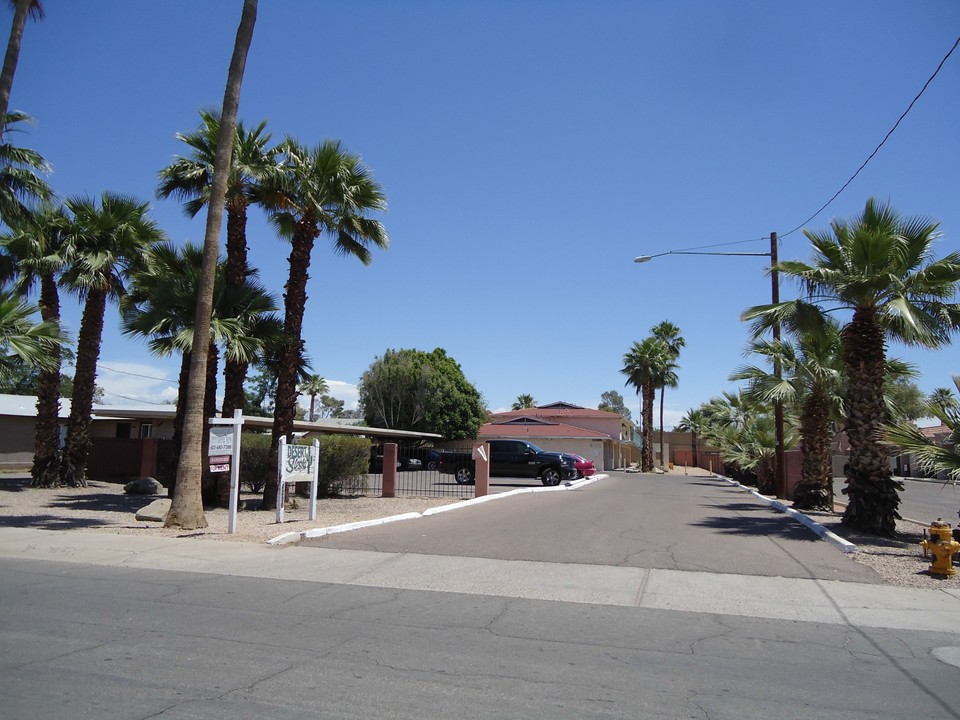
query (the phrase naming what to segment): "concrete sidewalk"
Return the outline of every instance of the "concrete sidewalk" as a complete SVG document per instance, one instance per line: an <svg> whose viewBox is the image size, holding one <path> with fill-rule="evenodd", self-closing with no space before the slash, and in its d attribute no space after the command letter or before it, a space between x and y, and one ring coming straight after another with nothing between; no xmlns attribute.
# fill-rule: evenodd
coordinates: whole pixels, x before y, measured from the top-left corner
<svg viewBox="0 0 960 720"><path fill-rule="evenodd" d="M460 593L695 612L868 627L960 633L960 591L922 590L832 581L732 575L716 573L405 554L223 542L190 538L142 538L130 535L50 531L22 528L0 528L0 558L14 560L26 559L144 569L156 569L237 576Z"/></svg>

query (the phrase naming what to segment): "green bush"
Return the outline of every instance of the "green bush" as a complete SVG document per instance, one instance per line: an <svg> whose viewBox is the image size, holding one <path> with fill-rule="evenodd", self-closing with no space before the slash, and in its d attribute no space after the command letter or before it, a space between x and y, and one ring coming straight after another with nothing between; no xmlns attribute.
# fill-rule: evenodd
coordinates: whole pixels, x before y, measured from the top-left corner
<svg viewBox="0 0 960 720"><path fill-rule="evenodd" d="M369 439L345 435L326 435L319 438L320 444L320 460L318 484L318 496L325 497L340 495L361 495L367 491L367 474L369 470L370 452L371 443Z"/></svg>
<svg viewBox="0 0 960 720"><path fill-rule="evenodd" d="M243 433L241 440L240 467L239 479L241 486L245 485L253 492L258 493L262 491L265 483L264 479L266 475L268 456L272 438L269 434L249 433Z"/></svg>

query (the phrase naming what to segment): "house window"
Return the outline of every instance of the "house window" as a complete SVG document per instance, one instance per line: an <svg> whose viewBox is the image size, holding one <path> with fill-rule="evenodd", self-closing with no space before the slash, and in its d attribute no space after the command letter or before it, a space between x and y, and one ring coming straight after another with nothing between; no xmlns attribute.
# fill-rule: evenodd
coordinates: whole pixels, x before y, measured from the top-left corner
<svg viewBox="0 0 960 720"><path fill-rule="evenodd" d="M129 439L131 436L132 425L129 423L118 422L116 425L116 432L115 437L119 439Z"/></svg>
<svg viewBox="0 0 960 720"><path fill-rule="evenodd" d="M139 430L139 435L140 439L145 439L153 437L153 423L141 423Z"/></svg>

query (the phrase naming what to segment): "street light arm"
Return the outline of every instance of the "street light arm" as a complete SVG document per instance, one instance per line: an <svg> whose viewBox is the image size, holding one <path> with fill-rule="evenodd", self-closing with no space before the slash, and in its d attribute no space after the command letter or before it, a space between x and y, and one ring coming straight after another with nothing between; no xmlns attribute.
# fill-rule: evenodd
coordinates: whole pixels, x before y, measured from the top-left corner
<svg viewBox="0 0 960 720"><path fill-rule="evenodd" d="M719 256L763 257L771 257L771 252L708 252L686 251L667 251L650 255L641 255L634 258L634 263L645 263L655 258L667 255L696 255Z"/></svg>

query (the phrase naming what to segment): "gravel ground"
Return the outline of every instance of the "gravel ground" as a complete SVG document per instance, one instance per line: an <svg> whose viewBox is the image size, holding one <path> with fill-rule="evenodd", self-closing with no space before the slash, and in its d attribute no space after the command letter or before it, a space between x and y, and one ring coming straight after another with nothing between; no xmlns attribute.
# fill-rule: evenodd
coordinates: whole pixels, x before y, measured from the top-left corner
<svg viewBox="0 0 960 720"><path fill-rule="evenodd" d="M403 497L399 498L357 497L319 500L316 521L307 520L306 501L298 497L299 508L285 510L285 523L277 525L274 511L244 510L238 513L237 533L227 534L228 511L222 509L206 510L208 528L190 531L163 528L161 523L135 520L135 513L157 498L125 495L122 484L93 481L85 488L32 489L25 477L0 476L0 526L29 527L87 532L107 532L145 536L196 537L233 542L262 542L285 533L379 518L411 512L421 512L429 508L456 502L455 498L429 497ZM851 558L874 568L889 585L933 589L960 589L960 574L944 579L928 574L930 559L924 559L919 543L923 536L924 526L904 521L898 522L899 540L887 540L855 532L840 525L841 512L807 514L836 534L856 544L859 550ZM257 505L260 496L241 494L241 504Z"/></svg>

